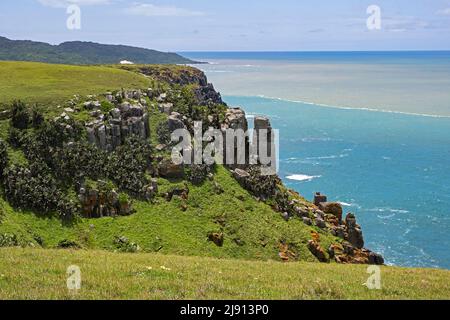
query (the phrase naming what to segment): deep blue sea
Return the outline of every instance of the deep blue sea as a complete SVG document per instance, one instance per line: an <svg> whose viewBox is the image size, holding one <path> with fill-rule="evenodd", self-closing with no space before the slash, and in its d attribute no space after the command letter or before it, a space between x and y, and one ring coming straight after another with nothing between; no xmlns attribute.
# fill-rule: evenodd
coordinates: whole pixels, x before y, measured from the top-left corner
<svg viewBox="0 0 450 320"><path fill-rule="evenodd" d="M450 269L450 87L450 53L403 53L322 53L191 53L186 56L213 62L202 67L230 106L243 106L248 115L265 115L271 118L273 127L280 130L280 175L288 186L298 191L308 199L317 191L327 194L330 200L342 202L346 211L355 213L363 229L367 247L384 255L389 265L431 267ZM370 70L379 70L377 78L390 77L385 84L377 80L378 86L372 87L366 82L362 91L355 95L353 83L364 82L365 73ZM365 90L373 90L383 104L383 111L363 110L357 108L377 109L377 105L364 105ZM345 83L336 84L343 95L328 94L323 88L341 81ZM301 68L318 76L311 87L308 78L298 73ZM422 98L418 104L409 103L418 91ZM306 88L320 93L312 102ZM275 81L281 73L290 81ZM259 78L255 82L246 83L253 77ZM331 65L335 72L329 74ZM426 104L427 99L435 104ZM281 85L289 88L280 90ZM392 106L387 102L396 101ZM415 87L408 87L413 82Z"/></svg>

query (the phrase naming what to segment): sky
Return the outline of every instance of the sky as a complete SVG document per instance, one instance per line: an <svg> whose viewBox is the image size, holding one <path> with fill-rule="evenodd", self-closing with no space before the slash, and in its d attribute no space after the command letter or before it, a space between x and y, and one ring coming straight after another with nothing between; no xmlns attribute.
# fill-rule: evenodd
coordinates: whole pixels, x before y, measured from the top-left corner
<svg viewBox="0 0 450 320"><path fill-rule="evenodd" d="M168 51L343 51L398 50L450 50L450 0L313 0L280 0L276 1L260 0L137 0L133 1L119 0L0 0L0 35L13 39L24 39L58 44L65 41L81 40L112 44L122 44ZM75 5L80 8L81 29L68 29L67 24L68 17L67 7ZM366 21L372 15L366 12L370 5L376 5L380 10L380 29L368 29Z"/></svg>

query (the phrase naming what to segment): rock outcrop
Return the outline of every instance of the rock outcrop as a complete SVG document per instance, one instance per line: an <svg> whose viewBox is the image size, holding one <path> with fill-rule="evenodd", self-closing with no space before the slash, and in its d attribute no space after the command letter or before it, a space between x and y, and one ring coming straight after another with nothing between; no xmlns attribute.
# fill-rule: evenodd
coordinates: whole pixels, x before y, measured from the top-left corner
<svg viewBox="0 0 450 320"><path fill-rule="evenodd" d="M79 194L79 199L81 204L82 212L83 217L88 218L99 218L107 216L112 217L120 215L128 215L132 213L131 204L128 199L121 199L119 195L116 191L112 190L107 192L94 189L89 189L81 188Z"/></svg>
<svg viewBox="0 0 450 320"><path fill-rule="evenodd" d="M356 218L353 213L348 213L345 220L346 232L345 237L349 242L351 244L355 247L361 250L364 246L364 242L363 235L361 229L361 228L356 222Z"/></svg>
<svg viewBox="0 0 450 320"><path fill-rule="evenodd" d="M307 246L310 251L320 262L324 262L325 263L330 261L326 254L324 249L320 246L319 242L315 240L309 240Z"/></svg>
<svg viewBox="0 0 450 320"><path fill-rule="evenodd" d="M107 114L102 113L97 103L92 101L88 106L93 106L91 114L97 117L97 119L86 124L88 140L91 144L95 144L100 149L110 152L123 143L126 138L131 135L136 135L144 139L148 138L150 133L148 111L147 113L146 107L139 103L133 104L126 102L121 103L117 108L114 108Z"/></svg>

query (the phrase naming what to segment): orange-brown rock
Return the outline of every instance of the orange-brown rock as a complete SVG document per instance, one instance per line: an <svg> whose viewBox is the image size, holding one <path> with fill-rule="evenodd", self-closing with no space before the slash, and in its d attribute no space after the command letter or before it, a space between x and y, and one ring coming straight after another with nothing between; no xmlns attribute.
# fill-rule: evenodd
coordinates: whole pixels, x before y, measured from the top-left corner
<svg viewBox="0 0 450 320"><path fill-rule="evenodd" d="M308 248L313 255L321 262L329 262L329 257L328 259L327 255L324 250L317 241L311 240L309 240L308 243Z"/></svg>

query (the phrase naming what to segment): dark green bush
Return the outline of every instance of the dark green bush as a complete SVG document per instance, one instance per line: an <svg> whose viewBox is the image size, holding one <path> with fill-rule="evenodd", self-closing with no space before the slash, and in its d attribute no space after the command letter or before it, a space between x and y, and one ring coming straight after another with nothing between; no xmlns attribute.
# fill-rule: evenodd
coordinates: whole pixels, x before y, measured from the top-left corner
<svg viewBox="0 0 450 320"><path fill-rule="evenodd" d="M13 234L0 234L0 247L15 247L20 245L17 236Z"/></svg>
<svg viewBox="0 0 450 320"><path fill-rule="evenodd" d="M61 148L56 149L53 154L51 165L55 174L59 180L69 182L79 181L88 177L93 179L97 179L106 176L107 153L86 142L74 142L68 144Z"/></svg>
<svg viewBox="0 0 450 320"><path fill-rule="evenodd" d="M120 146L109 156L107 170L109 178L115 182L120 189L128 191L139 197L141 195L145 192L145 187L149 185L150 182L146 175L146 171L150 168L152 151L149 143L136 136L132 135L126 140L124 144Z"/></svg>
<svg viewBox="0 0 450 320"><path fill-rule="evenodd" d="M8 154L7 145L1 138L0 141L0 179L2 179L4 170L7 168L8 164Z"/></svg>
<svg viewBox="0 0 450 320"><path fill-rule="evenodd" d="M194 184L200 184L205 181L208 175L211 171L211 167L205 164L196 165L198 164L194 164L192 165L186 166L185 172L188 180Z"/></svg>
<svg viewBox="0 0 450 320"><path fill-rule="evenodd" d="M132 242L127 238L123 236L116 236L114 239L113 243L116 248L121 252L134 253L140 250L140 249L139 245L133 242Z"/></svg>
<svg viewBox="0 0 450 320"><path fill-rule="evenodd" d="M158 125L157 130L158 142L162 144L169 145L171 144L171 133L167 121L163 121L165 122L162 122Z"/></svg>
<svg viewBox="0 0 450 320"><path fill-rule="evenodd" d="M30 122L30 115L29 110L25 104L23 102L19 101L15 101L12 103L11 110L11 122L13 126L14 127L20 129L27 129Z"/></svg>
<svg viewBox="0 0 450 320"><path fill-rule="evenodd" d="M52 175L50 170L46 164L42 162L33 162L29 167L21 166L12 166L6 169L4 173L4 188L6 197L11 204L16 207L35 210L42 213L59 212L62 218L68 219L73 217L78 210L77 205L69 200Z"/></svg>
<svg viewBox="0 0 450 320"><path fill-rule="evenodd" d="M58 248L63 249L80 249L81 247L81 245L77 243L78 242L72 240L64 239L65 240L61 240L58 244Z"/></svg>
<svg viewBox="0 0 450 320"><path fill-rule="evenodd" d="M26 132L16 128L12 126L10 126L8 130L8 142L13 148L17 148L21 147L25 138L26 134Z"/></svg>
<svg viewBox="0 0 450 320"><path fill-rule="evenodd" d="M44 121L44 117L43 115L39 110L36 105L31 109L31 122L33 127L36 128L40 127L43 123Z"/></svg>

